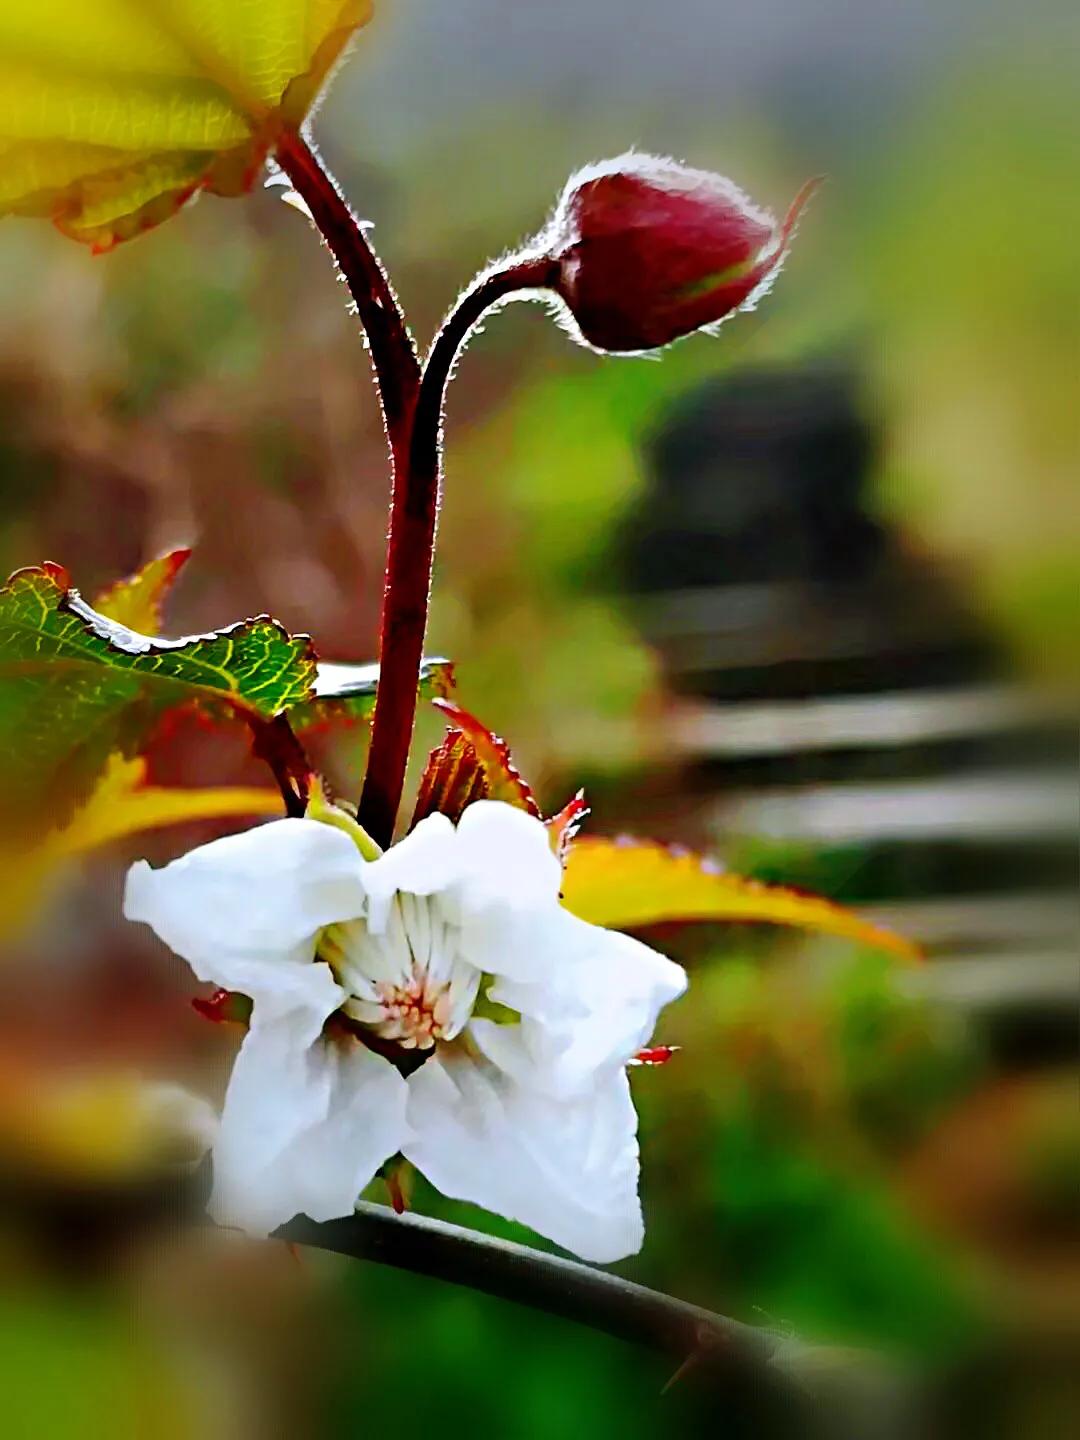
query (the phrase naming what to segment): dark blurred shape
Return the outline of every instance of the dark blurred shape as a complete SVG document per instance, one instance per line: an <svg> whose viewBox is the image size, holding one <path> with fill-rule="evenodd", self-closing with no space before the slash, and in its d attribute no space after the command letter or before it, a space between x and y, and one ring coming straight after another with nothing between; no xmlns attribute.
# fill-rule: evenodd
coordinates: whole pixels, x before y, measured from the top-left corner
<svg viewBox="0 0 1080 1440"><path fill-rule="evenodd" d="M859 404L855 375L841 368L760 370L708 382L676 405L649 447L650 492L628 528L627 571L630 589L650 595L649 630L697 692L733 699L742 694L809 695L828 689L872 689L897 673L931 684L939 677L970 678L991 668L993 648L950 588L903 553L897 539L868 512L867 491L877 444Z"/></svg>
<svg viewBox="0 0 1080 1440"><path fill-rule="evenodd" d="M912 982L926 995L972 1016L1003 1065L1039 1066L1075 1055L1075 767L1075 731L1068 713L1007 681L1006 659L953 580L905 548L904 537L876 518L867 495L878 466L878 437L860 401L858 375L847 367L762 369L705 383L674 406L648 448L649 488L626 529L625 564L642 631L659 650L673 688L684 698L671 722L672 743L689 768L678 782L682 802L713 837L752 836L755 873L850 900L891 901L888 921L945 960Z"/></svg>

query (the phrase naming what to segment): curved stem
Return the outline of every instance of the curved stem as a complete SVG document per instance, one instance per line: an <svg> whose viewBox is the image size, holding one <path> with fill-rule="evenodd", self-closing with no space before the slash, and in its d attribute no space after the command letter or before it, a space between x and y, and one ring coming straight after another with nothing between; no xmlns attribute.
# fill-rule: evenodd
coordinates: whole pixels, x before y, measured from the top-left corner
<svg viewBox="0 0 1080 1440"><path fill-rule="evenodd" d="M782 1346L794 1343L777 1333L752 1327L583 1264L422 1216L393 1214L387 1207L361 1202L353 1216L319 1224L299 1216L277 1233L284 1240L421 1274L534 1308L684 1361L696 1356L715 1367L753 1372L762 1377Z"/></svg>
<svg viewBox="0 0 1080 1440"><path fill-rule="evenodd" d="M283 134L274 156L304 202L348 284L369 343L392 460L392 497L379 649L380 670L367 769L358 811L359 824L383 848L391 843L403 787L414 722L430 590L439 493L442 413L446 387L458 352L484 312L515 291L548 287L555 281L557 266L548 258L519 256L482 276L452 312L434 344L422 375L414 346L385 271L331 177L300 134Z"/></svg>
<svg viewBox="0 0 1080 1440"><path fill-rule="evenodd" d="M268 764L279 787L287 816L295 818L304 816L308 799L312 769L302 745L293 731L287 715L283 713L270 720L247 717L252 735L252 752L254 756Z"/></svg>
<svg viewBox="0 0 1080 1440"><path fill-rule="evenodd" d="M389 542L380 646L380 670L367 771L357 817L363 827L382 846L390 844L402 793L414 722L430 592L440 487L442 420L445 394L458 353L485 312L515 292L550 287L555 277L554 263L546 258L518 257L480 277L445 321L425 364L416 402L404 472L396 479Z"/></svg>
<svg viewBox="0 0 1080 1440"><path fill-rule="evenodd" d="M419 358L387 275L364 232L334 182L300 134L287 131L278 142L275 159L307 206L313 220L341 270L357 308L358 316L367 336L389 443L395 464L405 456L411 419L420 382Z"/></svg>

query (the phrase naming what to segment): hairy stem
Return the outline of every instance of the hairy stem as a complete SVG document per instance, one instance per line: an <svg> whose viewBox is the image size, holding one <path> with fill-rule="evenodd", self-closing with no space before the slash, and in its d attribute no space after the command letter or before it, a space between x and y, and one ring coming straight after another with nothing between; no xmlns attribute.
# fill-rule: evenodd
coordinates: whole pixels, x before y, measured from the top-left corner
<svg viewBox="0 0 1080 1440"><path fill-rule="evenodd" d="M400 307L386 273L366 235L319 159L300 135L286 131L277 145L275 159L307 206L315 224L338 265L356 305L358 317L367 337L389 443L395 462L406 453L408 435L420 381L419 360Z"/></svg>
<svg viewBox="0 0 1080 1440"><path fill-rule="evenodd" d="M277 144L276 160L304 202L348 284L369 344L392 461L392 496L379 648L380 672L367 768L358 810L358 822L380 847L390 845L402 794L414 723L430 592L440 484L442 413L446 389L457 353L484 312L515 291L547 287L555 279L553 261L519 256L481 277L446 320L422 372L401 311L383 267L329 174L301 136L287 132Z"/></svg>
<svg viewBox="0 0 1080 1440"><path fill-rule="evenodd" d="M394 619L399 605L397 571L403 567L393 560L414 543L410 515L415 510L408 470L409 443L421 378L418 356L385 270L333 180L303 138L287 133L279 143L275 158L300 195L347 282L367 338L390 451L392 489L387 561L380 630L380 674L390 673L386 688L380 678L373 724L373 739L359 816L363 828L383 847L390 842L397 805L395 801L387 821L388 797L394 790L393 782L381 775L388 764L396 763L396 748L387 742L402 709L396 692L408 682L404 667L394 659L392 638L399 627ZM412 728L409 716L404 742L406 756ZM414 691L419 681L419 664L412 683Z"/></svg>
<svg viewBox="0 0 1080 1440"><path fill-rule="evenodd" d="M389 541L380 649L380 671L368 765L357 818L380 845L390 844L401 799L416 710L418 685L427 623L440 488L442 419L445 395L456 357L473 329L485 312L514 292L546 287L554 279L552 261L521 258L481 277L448 317L426 361L416 402L404 470L396 475Z"/></svg>

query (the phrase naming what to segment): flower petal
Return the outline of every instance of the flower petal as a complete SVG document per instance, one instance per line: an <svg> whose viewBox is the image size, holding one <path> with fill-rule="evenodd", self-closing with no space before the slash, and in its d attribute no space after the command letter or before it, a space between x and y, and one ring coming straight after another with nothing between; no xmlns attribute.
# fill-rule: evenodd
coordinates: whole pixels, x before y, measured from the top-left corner
<svg viewBox="0 0 1080 1440"><path fill-rule="evenodd" d="M527 1085L555 1096L568 1096L591 1086L596 1071L622 1067L650 1039L661 1008L684 992L687 982L682 968L633 938L586 923L561 909L536 930L530 941L535 956L546 950L546 958L536 961L533 979L499 978L489 991L490 998L522 1015L521 1025L498 1025L486 1020L473 1020L469 1031L486 1056Z"/></svg>
<svg viewBox="0 0 1080 1440"><path fill-rule="evenodd" d="M443 916L458 928L460 954L480 971L526 979L539 978L550 957L541 938L547 921L560 913L558 898L562 871L541 820L503 802L481 800L467 807L457 827L458 877L456 885L439 899Z"/></svg>
<svg viewBox="0 0 1080 1440"><path fill-rule="evenodd" d="M522 810L501 801L477 801L466 808L456 829L459 871L459 902L463 912L474 911L493 905L529 909L557 902L563 870L553 851L543 822Z"/></svg>
<svg viewBox="0 0 1080 1440"><path fill-rule="evenodd" d="M301 1212L318 1221L350 1214L361 1192L383 1162L399 1150L405 1134L406 1083L389 1062L348 1037L325 1039L301 1011L265 1020L257 1009L233 1068L214 1154L214 1189L210 1209L216 1220L264 1235Z"/></svg>
<svg viewBox="0 0 1080 1440"><path fill-rule="evenodd" d="M169 947L187 961L200 979L262 999L283 984L279 971L287 963L312 972L302 980L293 975L289 987L306 984L313 986L312 1004L321 1005L327 997L328 967L311 965L317 933L324 925L361 915L365 899L364 864L351 840L342 832L313 820L283 819L202 846L156 871L141 861L129 871L124 901L125 917L147 923ZM287 1010L298 1000L295 994L281 1000Z"/></svg>
<svg viewBox="0 0 1080 1440"><path fill-rule="evenodd" d="M637 1252L644 1236L637 1190L639 1167L635 1115L624 1070L613 1070L599 1079L590 1091L567 1102L525 1088L462 1044L444 1048L409 1079L409 1138L401 1150L444 1195L479 1205L527 1226L587 1260L605 1264Z"/></svg>
<svg viewBox="0 0 1080 1440"><path fill-rule="evenodd" d="M397 892L426 896L453 884L457 874L457 845L453 824L443 814L433 814L420 822L407 836L364 868L364 886L368 896L367 921L372 934L380 934L385 928L392 900Z"/></svg>

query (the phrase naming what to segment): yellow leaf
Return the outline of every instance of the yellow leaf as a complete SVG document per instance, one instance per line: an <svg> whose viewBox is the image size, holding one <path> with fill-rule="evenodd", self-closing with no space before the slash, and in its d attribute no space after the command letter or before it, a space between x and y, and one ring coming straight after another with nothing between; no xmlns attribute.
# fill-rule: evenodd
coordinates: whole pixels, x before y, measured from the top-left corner
<svg viewBox="0 0 1080 1440"><path fill-rule="evenodd" d="M177 576L192 552L185 547L167 552L150 561L131 576L113 583L95 597L94 608L109 619L141 634L155 636L161 633L163 604Z"/></svg>
<svg viewBox="0 0 1080 1440"><path fill-rule="evenodd" d="M0 934L11 932L27 921L48 890L49 881L63 863L135 833L186 821L281 814L282 803L277 791L264 788L232 787L184 789L145 785L146 761L142 758L126 760L114 755L92 794L64 827L45 834L37 845L0 854Z"/></svg>
<svg viewBox="0 0 1080 1440"><path fill-rule="evenodd" d="M232 196L250 187L280 132L298 130L332 67L353 33L370 18L372 0L32 0L8 0L0 6L0 213L48 216L65 232L101 251L162 221L201 188Z"/></svg>
<svg viewBox="0 0 1080 1440"><path fill-rule="evenodd" d="M674 921L764 922L836 935L891 952L907 960L919 959L919 949L906 939L866 921L852 911L824 899L726 873L702 857L647 841L577 838L572 845L563 878L564 905L580 918L610 928L627 929Z"/></svg>

